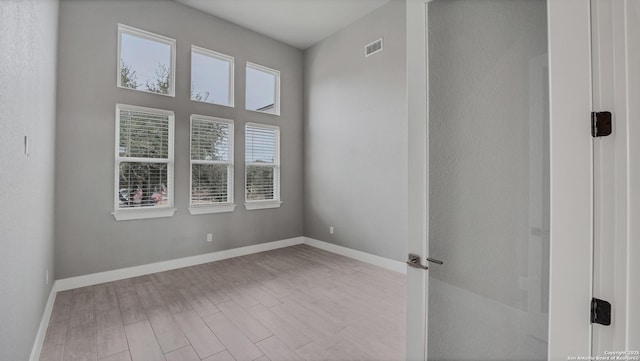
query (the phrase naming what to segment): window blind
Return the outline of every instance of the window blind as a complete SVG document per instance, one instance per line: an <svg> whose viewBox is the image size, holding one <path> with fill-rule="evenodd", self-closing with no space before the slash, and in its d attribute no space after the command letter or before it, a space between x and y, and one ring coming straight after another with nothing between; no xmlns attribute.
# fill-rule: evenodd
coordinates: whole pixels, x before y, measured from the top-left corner
<svg viewBox="0 0 640 361"><path fill-rule="evenodd" d="M169 124L169 117L165 114L155 114L138 111L124 110L120 110L120 157L157 158L168 158Z"/></svg>
<svg viewBox="0 0 640 361"><path fill-rule="evenodd" d="M170 124L170 115L165 113L156 113L144 111L118 108L119 121L117 158L118 186L116 193L118 208L147 207L157 207L168 206L168 192L170 164L169 145L171 141Z"/></svg>
<svg viewBox="0 0 640 361"><path fill-rule="evenodd" d="M206 118L192 117L191 124L191 206L204 206L219 203L232 203L233 158L232 152L233 127L231 122Z"/></svg>
<svg viewBox="0 0 640 361"><path fill-rule="evenodd" d="M191 160L216 161L229 161L229 152L230 148L229 135L230 128L228 123L221 123L209 120L194 118L192 119L191 142Z"/></svg>
<svg viewBox="0 0 640 361"><path fill-rule="evenodd" d="M245 161L249 163L274 163L275 159L276 143L276 129L247 125L246 128L245 157Z"/></svg>
<svg viewBox="0 0 640 361"><path fill-rule="evenodd" d="M278 199L277 193L279 172L278 163L279 130L277 128L254 125L247 125L245 129L245 163L246 165L245 174L246 179L245 186L246 201L274 200Z"/></svg>

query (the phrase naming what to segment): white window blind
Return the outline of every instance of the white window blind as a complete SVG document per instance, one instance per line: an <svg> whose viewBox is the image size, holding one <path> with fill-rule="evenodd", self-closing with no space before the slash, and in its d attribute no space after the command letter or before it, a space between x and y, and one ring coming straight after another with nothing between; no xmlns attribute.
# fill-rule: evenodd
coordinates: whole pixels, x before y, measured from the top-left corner
<svg viewBox="0 0 640 361"><path fill-rule="evenodd" d="M279 201L279 171L279 128L271 126L248 123L245 129L245 195L247 203L251 202L272 201Z"/></svg>
<svg viewBox="0 0 640 361"><path fill-rule="evenodd" d="M233 121L225 119L193 115L191 119L191 182L190 201L191 207L203 207L230 204L233 202ZM232 208L226 211L234 210Z"/></svg>
<svg viewBox="0 0 640 361"><path fill-rule="evenodd" d="M173 180L173 125L174 119L173 112L118 104L116 108L116 168L115 211L119 210L153 208L169 208L173 206L172 184Z"/></svg>

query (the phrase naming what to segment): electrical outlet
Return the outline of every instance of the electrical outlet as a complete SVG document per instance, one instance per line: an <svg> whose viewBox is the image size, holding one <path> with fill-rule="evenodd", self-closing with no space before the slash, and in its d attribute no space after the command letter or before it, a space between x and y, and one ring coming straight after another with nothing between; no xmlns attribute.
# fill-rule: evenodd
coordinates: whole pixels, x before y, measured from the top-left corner
<svg viewBox="0 0 640 361"><path fill-rule="evenodd" d="M330 234L334 234L334 227L332 226L330 226L329 229Z"/></svg>
<svg viewBox="0 0 640 361"><path fill-rule="evenodd" d="M210 233L208 233L207 236L207 242L212 242L213 240L212 234Z"/></svg>
<svg viewBox="0 0 640 361"><path fill-rule="evenodd" d="M49 283L49 271L47 268L45 274L45 280L47 286Z"/></svg>

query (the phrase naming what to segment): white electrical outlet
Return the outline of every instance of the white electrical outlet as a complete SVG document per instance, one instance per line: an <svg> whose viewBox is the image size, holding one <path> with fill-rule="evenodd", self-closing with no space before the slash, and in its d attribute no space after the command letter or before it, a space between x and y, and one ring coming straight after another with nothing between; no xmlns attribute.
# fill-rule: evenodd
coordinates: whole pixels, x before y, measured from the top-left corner
<svg viewBox="0 0 640 361"><path fill-rule="evenodd" d="M334 234L334 227L332 226L330 226L329 229L330 234Z"/></svg>
<svg viewBox="0 0 640 361"><path fill-rule="evenodd" d="M49 270L47 269L45 273L45 280L47 286L49 283Z"/></svg>
<svg viewBox="0 0 640 361"><path fill-rule="evenodd" d="M210 233L208 233L207 236L207 242L212 242L213 240L212 234Z"/></svg>

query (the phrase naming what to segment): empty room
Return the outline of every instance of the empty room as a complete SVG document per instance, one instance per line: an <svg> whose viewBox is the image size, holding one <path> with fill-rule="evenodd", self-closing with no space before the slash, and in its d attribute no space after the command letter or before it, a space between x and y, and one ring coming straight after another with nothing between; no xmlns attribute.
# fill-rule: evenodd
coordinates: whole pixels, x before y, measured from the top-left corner
<svg viewBox="0 0 640 361"><path fill-rule="evenodd" d="M640 154L637 121L640 110L640 2L633 0L5 0L0 2L0 237L0 361L54 361L511 360L640 360L639 205Z"/></svg>

